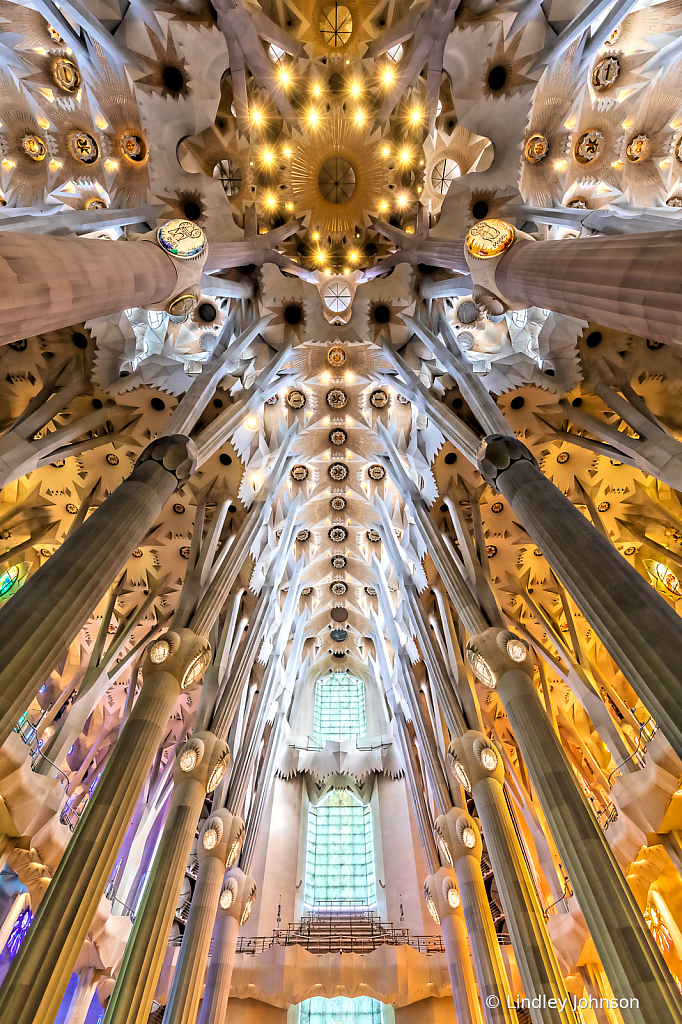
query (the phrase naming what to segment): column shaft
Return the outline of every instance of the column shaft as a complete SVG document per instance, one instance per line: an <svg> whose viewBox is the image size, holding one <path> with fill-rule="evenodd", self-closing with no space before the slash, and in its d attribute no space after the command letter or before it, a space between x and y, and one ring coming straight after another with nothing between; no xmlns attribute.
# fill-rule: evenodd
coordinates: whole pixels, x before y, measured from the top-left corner
<svg viewBox="0 0 682 1024"><path fill-rule="evenodd" d="M110 240L69 238L0 232L0 345L95 318L114 314L128 308L161 303L172 295L177 282L177 273L171 258L158 245L145 241L115 242Z"/></svg>
<svg viewBox="0 0 682 1024"><path fill-rule="evenodd" d="M441 922L441 927L451 984L457 1024L482 1024L482 1016L472 968L467 939L467 931L462 913L456 912L445 916Z"/></svg>
<svg viewBox="0 0 682 1024"><path fill-rule="evenodd" d="M185 447L194 449L191 441L179 435L172 439L160 439L148 447L131 474L53 554L0 611L0 747L10 735L19 718L124 566L133 551L157 519L165 503L178 486L178 474L154 459L153 452L167 441L177 444L179 437ZM142 462L149 451L152 455Z"/></svg>
<svg viewBox="0 0 682 1024"><path fill-rule="evenodd" d="M473 794L510 934L518 968L528 997L545 994L548 999L559 1000L559 1005L569 997L553 950L540 904L514 827L501 784L495 778L483 778L473 785ZM575 1024L575 1015L567 1002L564 1011L550 1007L531 1009L531 1016L535 1024L558 1022Z"/></svg>
<svg viewBox="0 0 682 1024"><path fill-rule="evenodd" d="M152 674L146 681L96 789L77 827L37 913L29 934L12 964L0 990L0 1019L19 1024L52 1024L107 882L146 777L179 691L176 678L160 670Z"/></svg>
<svg viewBox="0 0 682 1024"><path fill-rule="evenodd" d="M209 857L201 862L191 904L190 912L183 938L181 950L162 1024L194 1024L196 1017L205 976L211 938L222 884L225 872L225 864L216 857Z"/></svg>
<svg viewBox="0 0 682 1024"><path fill-rule="evenodd" d="M179 893L195 835L197 824L207 789L197 780L187 778L178 782L175 787L166 821L153 862L146 880L143 898L136 914L136 920L123 957L115 988L107 1008L104 1024L146 1024L162 965Z"/></svg>
<svg viewBox="0 0 682 1024"><path fill-rule="evenodd" d="M682 998L657 946L648 930L631 891L585 797L576 782L571 768L528 675L519 669L504 673L498 681L497 688L550 828L601 961L617 998L631 1000L634 1006L619 1010L626 1024L669 1024L682 1022Z"/></svg>
<svg viewBox="0 0 682 1024"><path fill-rule="evenodd" d="M482 877L480 864L471 856L457 858L454 868L460 894L462 908L469 937L474 968L483 1007L483 1013L486 1024L512 1024L516 1015L506 1006L509 987L499 948L499 943ZM498 998L498 1006L485 1002L490 998L493 1003Z"/></svg>
<svg viewBox="0 0 682 1024"><path fill-rule="evenodd" d="M653 338L679 346L682 323L682 297L679 286L682 269L682 230L673 230L629 235L599 236L557 241L537 242L516 241L501 258L495 272L495 284L501 295L518 307L538 306L571 316L578 316L627 333Z"/></svg>
<svg viewBox="0 0 682 1024"><path fill-rule="evenodd" d="M239 931L239 922L235 917L228 915L219 917L215 930L213 947L198 1024L225 1024L237 942Z"/></svg>
<svg viewBox="0 0 682 1024"><path fill-rule="evenodd" d="M542 473L534 462L522 457L497 474L496 484L576 604L658 724L678 755L682 758L682 634L679 617L614 547Z"/></svg>

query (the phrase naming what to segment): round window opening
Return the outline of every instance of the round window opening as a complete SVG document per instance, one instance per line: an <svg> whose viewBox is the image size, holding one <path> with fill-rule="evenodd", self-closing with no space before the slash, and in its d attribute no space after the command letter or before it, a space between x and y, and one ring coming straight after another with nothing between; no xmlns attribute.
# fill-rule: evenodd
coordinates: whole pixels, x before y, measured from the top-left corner
<svg viewBox="0 0 682 1024"><path fill-rule="evenodd" d="M323 198L332 204L341 204L347 202L352 196L355 190L356 182L355 171L347 160L340 157L335 157L326 161L320 169L318 177L318 185Z"/></svg>
<svg viewBox="0 0 682 1024"><path fill-rule="evenodd" d="M213 177L218 179L225 193L228 197L236 195L242 187L243 182L241 169L238 164L230 159L224 159L214 166Z"/></svg>
<svg viewBox="0 0 682 1024"><path fill-rule="evenodd" d="M441 195L446 195L452 182L461 175L461 170L459 165L455 160L446 158L438 163L433 170L431 181L433 189Z"/></svg>
<svg viewBox="0 0 682 1024"><path fill-rule="evenodd" d="M341 48L349 42L353 28L351 12L346 6L335 3L324 8L320 17L319 29L325 43L332 48Z"/></svg>
<svg viewBox="0 0 682 1024"><path fill-rule="evenodd" d="M351 303L351 293L349 287L340 283L336 282L329 285L325 290L323 298L326 305L329 310L334 313L340 313L346 311Z"/></svg>

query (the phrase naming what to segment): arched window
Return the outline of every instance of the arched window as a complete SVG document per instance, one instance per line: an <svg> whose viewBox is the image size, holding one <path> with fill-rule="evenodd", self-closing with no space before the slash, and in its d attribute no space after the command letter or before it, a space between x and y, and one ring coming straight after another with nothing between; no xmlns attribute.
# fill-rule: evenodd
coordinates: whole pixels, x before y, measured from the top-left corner
<svg viewBox="0 0 682 1024"><path fill-rule="evenodd" d="M299 1024L383 1024L383 1005L378 1001L366 996L356 998L339 997L332 999L326 999L322 997L316 997L303 1001L300 1005Z"/></svg>
<svg viewBox="0 0 682 1024"><path fill-rule="evenodd" d="M371 809L347 791L334 790L324 801L309 808L305 894L305 904L309 907L330 909L372 907L376 905L376 892Z"/></svg>
<svg viewBox="0 0 682 1024"><path fill-rule="evenodd" d="M362 681L346 672L335 672L318 680L315 691L314 739L322 744L327 740L344 740L366 735L365 689Z"/></svg>

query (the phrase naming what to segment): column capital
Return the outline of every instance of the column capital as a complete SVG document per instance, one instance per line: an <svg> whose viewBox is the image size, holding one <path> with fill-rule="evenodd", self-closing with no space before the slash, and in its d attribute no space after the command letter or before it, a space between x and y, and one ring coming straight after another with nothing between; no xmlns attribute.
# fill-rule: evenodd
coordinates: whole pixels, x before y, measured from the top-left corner
<svg viewBox="0 0 682 1024"><path fill-rule="evenodd" d="M219 900L218 917L231 917L236 919L241 926L247 921L256 899L257 889L255 879L237 867L232 867L229 871L224 883Z"/></svg>
<svg viewBox="0 0 682 1024"><path fill-rule="evenodd" d="M435 873L426 877L424 884L424 895L429 912L435 923L440 924L448 917L454 915L463 916L461 908L461 899L455 877L453 868L449 866L443 866Z"/></svg>
<svg viewBox="0 0 682 1024"><path fill-rule="evenodd" d="M157 462L168 472L175 476L177 483L176 490L180 490L187 482L195 471L197 462L197 449L193 440L182 434L177 434L158 437L149 444L138 457L135 468L143 465L149 461Z"/></svg>
<svg viewBox="0 0 682 1024"><path fill-rule="evenodd" d="M454 772L458 780L465 789L471 792L482 779L494 779L502 785L504 781L504 766L497 747L483 732L476 730L469 730L461 736L453 739L448 748L448 756L452 758Z"/></svg>
<svg viewBox="0 0 682 1024"><path fill-rule="evenodd" d="M176 630L169 630L151 643L147 649L142 671L144 682L154 673L163 673L174 677L180 689L187 689L201 678L210 661L211 653L210 644L203 637L199 637L190 629L180 628Z"/></svg>
<svg viewBox="0 0 682 1024"><path fill-rule="evenodd" d="M453 807L445 814L441 815L436 819L434 827L438 838L438 845L441 852L455 869L458 862L463 858L472 857L479 863L482 855L482 842L480 832L473 818L463 808Z"/></svg>
<svg viewBox="0 0 682 1024"><path fill-rule="evenodd" d="M527 642L509 630L494 626L477 635L470 637L467 643L465 653L466 659L478 679L491 689L495 689L498 682L505 673L519 669L532 679L534 674L534 663Z"/></svg>
<svg viewBox="0 0 682 1024"><path fill-rule="evenodd" d="M485 437L482 442L477 454L477 466L486 483L496 491L499 490L497 483L498 476L516 462L522 460L526 460L537 467L538 463L529 449L515 437L498 434L492 434Z"/></svg>
<svg viewBox="0 0 682 1024"><path fill-rule="evenodd" d="M197 845L197 858L200 865L207 859L212 858L220 860L224 868L232 868L241 850L245 835L245 824L239 816L233 814L225 808L219 808L211 813L204 823L200 833Z"/></svg>
<svg viewBox="0 0 682 1024"><path fill-rule="evenodd" d="M212 792L224 777L229 761L229 750L226 742L210 732L195 732L180 748L173 771L174 784L178 785L180 781L190 779L200 783L208 793Z"/></svg>
<svg viewBox="0 0 682 1024"><path fill-rule="evenodd" d="M168 312L171 316L186 317L194 311L201 297L200 281L208 253L208 244L203 230L193 222L182 219L175 219L164 224L143 236L141 240L157 245L172 261L178 277L173 293L157 305L146 307L152 309L162 309Z"/></svg>

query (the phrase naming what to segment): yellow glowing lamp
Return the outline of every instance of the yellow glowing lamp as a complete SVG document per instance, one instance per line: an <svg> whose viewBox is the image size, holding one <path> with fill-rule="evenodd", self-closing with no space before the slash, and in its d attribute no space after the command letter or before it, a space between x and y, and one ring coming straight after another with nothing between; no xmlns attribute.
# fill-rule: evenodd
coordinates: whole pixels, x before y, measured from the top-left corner
<svg viewBox="0 0 682 1024"><path fill-rule="evenodd" d="M654 588L665 597L675 602L682 597L682 587L678 578L667 565L656 560L646 558L643 562L651 582Z"/></svg>

